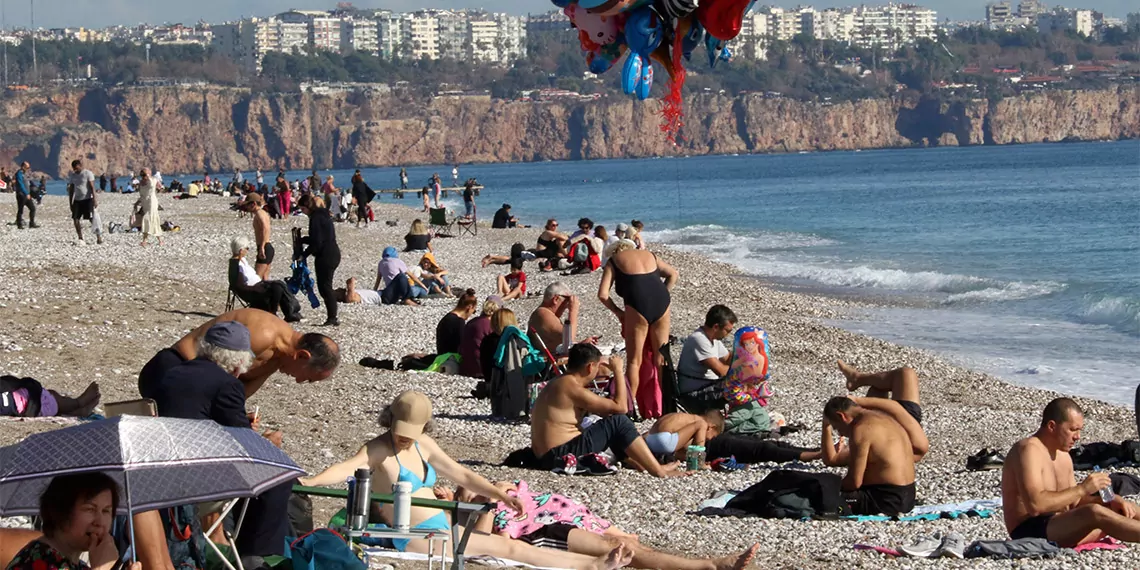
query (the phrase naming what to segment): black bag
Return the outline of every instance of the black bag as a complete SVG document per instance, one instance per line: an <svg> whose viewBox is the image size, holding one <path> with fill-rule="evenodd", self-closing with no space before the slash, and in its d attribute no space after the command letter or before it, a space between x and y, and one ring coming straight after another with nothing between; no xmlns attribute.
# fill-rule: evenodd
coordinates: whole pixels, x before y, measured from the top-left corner
<svg viewBox="0 0 1140 570"><path fill-rule="evenodd" d="M39 382L29 377L19 378L8 375L0 376L0 416L38 417L40 410L40 401L43 388ZM17 414L15 400L12 393L20 389L26 389L28 394L28 400L23 413Z"/></svg>
<svg viewBox="0 0 1140 570"><path fill-rule="evenodd" d="M1120 444L1105 442L1092 442L1074 447L1069 451L1075 470L1088 470L1096 466L1104 468L1120 462L1123 455L1124 449Z"/></svg>
<svg viewBox="0 0 1140 570"><path fill-rule="evenodd" d="M815 518L848 515L851 511L842 498L840 487L842 479L836 474L807 472L791 470L778 470L772 472L760 482L751 486L728 502L725 508L740 510L766 518Z"/></svg>

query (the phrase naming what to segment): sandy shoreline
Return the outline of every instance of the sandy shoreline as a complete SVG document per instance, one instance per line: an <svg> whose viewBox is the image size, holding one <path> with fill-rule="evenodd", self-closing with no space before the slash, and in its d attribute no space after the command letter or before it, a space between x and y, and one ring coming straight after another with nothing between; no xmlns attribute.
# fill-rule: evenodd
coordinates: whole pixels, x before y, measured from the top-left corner
<svg viewBox="0 0 1140 570"><path fill-rule="evenodd" d="M375 414L396 393L411 386L428 393L437 407L438 441L489 479L524 478L536 489L557 490L578 499L649 544L673 552L708 555L736 552L759 540L765 567L923 566L924 561L894 561L851 550L856 542L895 546L922 534L953 530L970 540L1006 538L1000 517L911 523L804 522L698 517L685 514L716 489L741 489L763 478L772 466L728 474L705 473L679 481L661 481L628 470L609 478L575 478L498 467L505 454L529 442L529 427L488 421L489 404L467 396L475 381L459 377L375 371L355 364L363 356L389 358L433 348L435 322L453 306L448 300L431 300L422 308L341 306L341 326L331 333L341 345L343 364L330 382L303 386L275 376L249 403L260 407L264 423L285 430L285 451L312 472L352 453L379 430ZM228 240L237 235L253 235L248 221L227 210L228 200L212 196L180 202L162 196L163 217L183 227L160 248L138 248L138 234L109 234L106 245L76 245L63 197L47 196L38 216L42 229L17 231L14 226L0 226L0 372L35 377L52 389L78 393L91 381L100 381L105 402L136 398L136 373L152 354L224 308ZM843 315L849 302L770 288L726 265L696 255L661 249L682 275L673 295L673 334L683 337L701 322L708 305L725 303L746 323L767 329L773 346L774 409L810 428L787 439L797 444L818 445L820 414L825 399L843 392L842 378L833 365L838 357L866 370L911 365L921 374L924 422L933 450L918 467L918 499L925 504L998 497L1000 472L962 473L965 457L986 446L1003 449L1035 429L1042 407L1055 393L1014 385L951 365L923 351L879 341L819 323ZM435 240L437 258L453 274L453 285L490 293L501 268L480 269L479 260L485 253L505 253L513 242L533 243L538 229L482 230L477 238ZM399 220L396 228L377 223L366 230L336 225L344 260L336 275L339 283L353 275L370 284L383 246L400 244L410 222L421 214L385 201L376 207L378 220ZM565 277L528 271L528 288L537 291L559 278L584 298L580 334L604 334L603 342L617 342L618 323L595 299L598 275ZM1087 414L1085 441L1118 441L1136 437L1133 411L1081 398ZM1033 567L1137 568L1140 558L1134 549L1033 563ZM280 254L273 276L286 276L289 225L306 226L305 217L273 222L273 235ZM11 444L28 433L58 427L50 421L1 422L0 444ZM125 221L134 196L107 195L101 198L102 221ZM303 302L307 331L323 320L324 312ZM524 318L539 302L533 297L508 305ZM1009 563L943 561L936 564L977 567L1010 567ZM0 194L6 216L13 218L14 197ZM321 503L326 516L334 505Z"/></svg>

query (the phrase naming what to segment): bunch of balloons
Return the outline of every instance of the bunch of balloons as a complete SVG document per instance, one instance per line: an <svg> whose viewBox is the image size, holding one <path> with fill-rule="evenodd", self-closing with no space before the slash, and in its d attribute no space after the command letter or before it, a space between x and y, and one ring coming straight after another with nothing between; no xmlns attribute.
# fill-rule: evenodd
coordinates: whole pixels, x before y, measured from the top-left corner
<svg viewBox="0 0 1140 570"><path fill-rule="evenodd" d="M626 55L621 81L624 92L644 100L649 97L654 75L653 61L661 64L670 78L668 93L664 100L662 129L672 142L683 125L682 92L685 76L684 61L691 61L692 52L703 43L708 51L709 65L714 67L720 61L732 57L726 43L740 33L743 18L756 0L551 0L563 10L579 33L579 37L590 71L597 74L607 71Z"/></svg>

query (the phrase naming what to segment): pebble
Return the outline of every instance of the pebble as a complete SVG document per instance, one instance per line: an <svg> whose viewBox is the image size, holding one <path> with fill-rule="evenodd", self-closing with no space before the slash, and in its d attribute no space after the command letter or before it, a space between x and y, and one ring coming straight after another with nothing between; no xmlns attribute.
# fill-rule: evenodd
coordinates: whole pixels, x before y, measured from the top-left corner
<svg viewBox="0 0 1140 570"><path fill-rule="evenodd" d="M436 414L434 437L457 460L492 480L526 479L534 489L557 491L578 499L649 545L682 555L711 556L738 552L759 541L761 567L814 568L1139 568L1140 548L1031 562L890 560L880 555L851 549L856 542L896 547L933 532L959 532L969 540L1005 538L1001 516L912 523L864 523L699 517L687 514L716 490L747 488L778 466L760 465L733 473L702 473L678 480L658 480L627 469L611 477L579 478L500 467L504 455L529 443L529 426L489 420L489 403L469 398L474 380L433 374L373 370L355 364L363 357L396 358L408 353L434 351L434 326L455 302L432 298L421 307L341 305L339 329L323 329L324 311L302 304L305 321L297 330L330 334L341 344L342 365L329 381L303 385L278 375L250 400L266 422L285 431L284 450L312 473L355 453L366 440L379 434L378 413L399 391L413 387L431 396ZM137 399L136 373L150 357L223 308L230 238L252 235L250 221L228 210L228 200L210 195L180 202L160 195L164 216L184 229L166 236L163 247L138 247L138 234L110 234L104 245L72 246L73 231L63 197L47 196L36 218L44 228L24 231L0 225L0 307L12 307L0 314L3 351L24 353L8 359L0 373L31 377L64 394L79 394L99 371L114 371L99 382L105 402ZM672 333L682 339L701 324L708 306L724 302L738 314L741 323L761 326L769 332L773 351L774 410L810 428L785 438L795 445L818 446L822 404L830 397L846 393L834 360L841 358L866 371L910 365L920 373L926 427L933 450L917 468L919 502L929 504L1000 496L1000 472L965 473L964 459L982 447L1006 448L1035 429L1043 405L1057 393L1014 385L951 364L930 353L826 326L823 321L862 310L866 304L778 290L700 255L653 248L683 276L672 292ZM538 229L481 230L476 238L434 239L437 259L450 271L455 289L474 287L481 297L492 292L501 267L480 268L480 258L487 253L506 254L514 242L534 243ZM400 220L396 228L377 223L366 229L336 224L343 262L335 275L338 287L350 276L370 285L384 245L402 246L410 222L424 214L388 201L373 204L379 218ZM528 290L539 293L551 282L561 279L581 297L580 336L603 334L603 345L619 340L618 323L596 300L598 274L568 277L528 271ZM1083 436L1088 442L1136 439L1133 410L1078 398L1087 413ZM61 426L53 421L0 421L0 445L11 444L32 433ZM99 201L103 220L127 221L135 196L105 195ZM287 247L290 227L308 227L306 218L273 221L273 239L280 253ZM540 301L531 297L508 304L523 321ZM320 499L314 503L320 521L342 505ZM272 275L285 278L289 261L279 253ZM42 298L29 299L22 287L32 281ZM19 306L39 311L29 320ZM405 263L418 259L402 253ZM824 470L818 463L803 469Z"/></svg>

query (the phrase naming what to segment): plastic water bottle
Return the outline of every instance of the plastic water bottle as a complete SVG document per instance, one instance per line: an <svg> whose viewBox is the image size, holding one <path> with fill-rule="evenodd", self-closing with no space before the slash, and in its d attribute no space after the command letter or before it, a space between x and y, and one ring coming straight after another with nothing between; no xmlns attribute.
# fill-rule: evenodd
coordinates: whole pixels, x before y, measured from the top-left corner
<svg viewBox="0 0 1140 570"><path fill-rule="evenodd" d="M706 450L704 446L691 445L686 448L686 471L698 471L705 462L706 454Z"/></svg>
<svg viewBox="0 0 1140 570"><path fill-rule="evenodd" d="M1099 494L1102 502L1107 504L1113 501L1115 497L1114 493L1110 485L1099 490ZM1101 470L1098 466L1094 466L1094 472L1100 472Z"/></svg>
<svg viewBox="0 0 1140 570"><path fill-rule="evenodd" d="M394 526L397 531L402 532L406 532L410 529L411 500L412 496L411 483L406 481L401 481L393 485L394 501Z"/></svg>
<svg viewBox="0 0 1140 570"><path fill-rule="evenodd" d="M371 471L367 468L358 468L355 473L355 481L353 490L350 526L354 530L364 530L368 523L370 511L371 479Z"/></svg>

